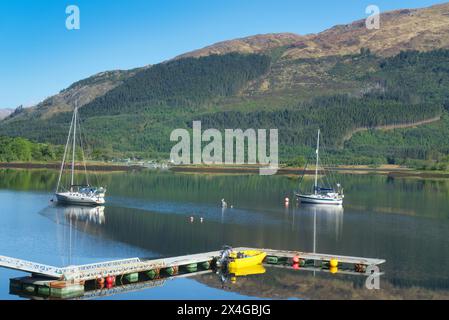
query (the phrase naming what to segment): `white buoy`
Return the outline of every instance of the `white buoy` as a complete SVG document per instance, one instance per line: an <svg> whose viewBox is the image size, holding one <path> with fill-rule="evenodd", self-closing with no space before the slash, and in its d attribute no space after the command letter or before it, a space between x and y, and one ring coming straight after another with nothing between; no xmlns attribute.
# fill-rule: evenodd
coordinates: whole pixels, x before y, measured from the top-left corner
<svg viewBox="0 0 449 320"><path fill-rule="evenodd" d="M227 204L224 199L220 200L222 201L222 208L227 208Z"/></svg>
<svg viewBox="0 0 449 320"><path fill-rule="evenodd" d="M201 217L200 220L201 223L203 223L203 217Z"/></svg>

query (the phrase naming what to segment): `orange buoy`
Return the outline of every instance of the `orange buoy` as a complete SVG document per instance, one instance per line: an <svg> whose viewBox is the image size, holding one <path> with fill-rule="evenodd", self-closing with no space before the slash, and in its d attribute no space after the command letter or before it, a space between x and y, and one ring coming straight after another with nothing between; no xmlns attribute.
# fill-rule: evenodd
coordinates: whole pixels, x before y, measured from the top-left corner
<svg viewBox="0 0 449 320"><path fill-rule="evenodd" d="M98 278L97 279L97 284L100 289L103 289L104 288L105 280L105 279L100 277Z"/></svg>

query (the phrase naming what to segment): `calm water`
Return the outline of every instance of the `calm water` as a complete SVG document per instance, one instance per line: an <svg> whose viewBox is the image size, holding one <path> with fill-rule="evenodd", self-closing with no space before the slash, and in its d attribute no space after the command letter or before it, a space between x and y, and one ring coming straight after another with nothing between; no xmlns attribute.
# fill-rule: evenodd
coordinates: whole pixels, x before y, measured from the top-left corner
<svg viewBox="0 0 449 320"><path fill-rule="evenodd" d="M441 180L396 179L380 176L343 175L339 178L345 188L346 197L344 209L296 206L295 201L286 209L283 199L297 187L297 180L285 177L189 175L151 172L101 174L98 178L108 189L108 203L106 207L95 209L63 208L54 206L49 202L58 174L53 171L24 171L0 170L0 254L58 266L95 262L119 258L171 256L217 250L223 245L260 247L298 250L386 259L379 291L365 290L363 277L272 269L268 268L265 274L238 279L237 283L222 285L218 277L212 274L168 281L160 286L131 293L112 296L108 299L194 299L297 298L301 299L384 298L398 299L405 298L449 298L449 181ZM9 279L25 274L0 268L0 299L15 299L19 297L9 294ZM222 210L219 203L223 197L232 208Z"/></svg>

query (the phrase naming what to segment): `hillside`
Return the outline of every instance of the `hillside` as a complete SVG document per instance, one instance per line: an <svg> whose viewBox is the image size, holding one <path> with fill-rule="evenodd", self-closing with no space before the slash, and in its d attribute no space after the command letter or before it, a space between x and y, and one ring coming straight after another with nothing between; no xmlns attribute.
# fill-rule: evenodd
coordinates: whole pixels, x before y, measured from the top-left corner
<svg viewBox="0 0 449 320"><path fill-rule="evenodd" d="M367 30L362 20L347 25L334 27L318 34L302 36L289 33L261 35L223 42L180 56L163 63L135 70L105 72L78 82L34 107L17 111L0 123L0 135L21 136L41 142L63 144L75 100L82 107L80 113L89 143L95 147L95 152L106 157L120 155L167 156L172 144L169 140L170 132L177 127L188 128L194 120L202 120L205 128L279 128L282 161L307 153L312 145L318 127L322 128L325 143L337 160L353 163L361 163L401 161L411 156L417 159L427 159L436 154L443 154L449 150L449 143L417 145L414 139L413 151L397 148L393 150L386 144L370 137L372 130L365 132L360 131L378 127L389 129L415 125L435 126L427 122L443 117L437 124L449 125L445 120L449 107L449 50L443 50L449 47L449 3L424 9L395 11L382 14L381 30ZM379 153L361 152L368 141L374 141L380 144L373 149ZM429 141L433 130L423 130L424 139Z"/></svg>
<svg viewBox="0 0 449 320"><path fill-rule="evenodd" d="M124 80L133 76L139 71L145 69L145 67L136 69L123 71L119 70L103 72L74 83L70 86L59 93L46 99L37 105L30 108L24 108L20 110L16 110L14 117L16 119L25 119L36 118L49 119L54 115L59 113L72 111L77 101L79 108L92 101L96 98L102 96L112 89L122 84Z"/></svg>

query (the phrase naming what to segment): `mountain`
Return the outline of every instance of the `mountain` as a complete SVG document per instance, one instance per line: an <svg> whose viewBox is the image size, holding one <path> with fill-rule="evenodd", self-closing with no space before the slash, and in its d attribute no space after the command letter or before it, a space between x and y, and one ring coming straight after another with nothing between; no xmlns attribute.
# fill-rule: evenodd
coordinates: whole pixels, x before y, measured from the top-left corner
<svg viewBox="0 0 449 320"><path fill-rule="evenodd" d="M4 109L0 109L0 120L4 119L5 118L11 114L14 110L15 109L7 108L2 108Z"/></svg>
<svg viewBox="0 0 449 320"><path fill-rule="evenodd" d="M246 37L244 38L220 42L207 47L177 56L175 59L180 59L190 57L197 58L212 55L218 55L227 54L233 52L248 54L257 53L263 53L284 46L291 46L303 40L305 37L292 33L274 33L272 34L264 34Z"/></svg>
<svg viewBox="0 0 449 320"><path fill-rule="evenodd" d="M24 108L14 114L14 120L34 118L49 119L54 115L63 112L68 112L73 110L77 102L79 107L81 107L98 97L102 96L112 89L122 84L124 80L133 76L140 71L149 66L130 70L119 70L102 72L74 83L70 86L57 94L46 99L35 106L28 108Z"/></svg>
<svg viewBox="0 0 449 320"><path fill-rule="evenodd" d="M331 28L320 33L301 36L290 33L259 35L219 43L174 58L159 64L133 70L105 72L80 81L34 107L19 110L0 123L0 134L24 137L42 142L63 144L72 109L77 100L89 144L95 146L97 153L111 156L127 154L147 156L167 155L172 145L169 140L170 132L176 128L188 128L193 120L202 120L204 127L225 128L279 128L281 153L284 160L307 153L313 144L318 127L322 128L324 141L339 160L352 163L403 161L410 158L415 159L438 158L449 152L449 144L433 128L448 125L449 94L446 89L449 83L449 3L422 9L407 9L382 13L380 30L367 30L364 20ZM385 143L385 137L373 134L373 128L393 129L402 136L394 148ZM412 138L417 129L422 134L420 143Z"/></svg>
<svg viewBox="0 0 449 320"><path fill-rule="evenodd" d="M384 56L391 56L407 50L429 51L438 48L449 48L449 3L422 9L405 9L381 13L381 25L379 30L370 30L366 28L365 19L356 21L350 24L336 26L320 33L302 36L290 33L260 35L234 40L222 42L188 53L179 56L178 58L206 56L212 54L223 54L232 52L249 53L256 53L265 52L275 48L285 46L281 60L291 60L305 58L315 58L342 55L355 54L359 52L361 47L368 48L377 55Z"/></svg>

